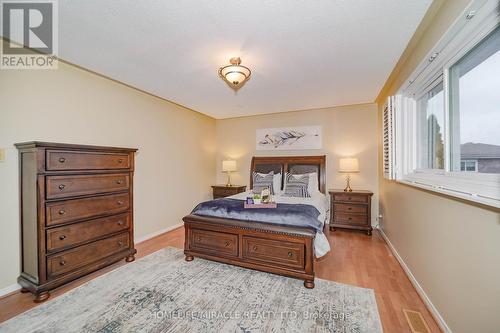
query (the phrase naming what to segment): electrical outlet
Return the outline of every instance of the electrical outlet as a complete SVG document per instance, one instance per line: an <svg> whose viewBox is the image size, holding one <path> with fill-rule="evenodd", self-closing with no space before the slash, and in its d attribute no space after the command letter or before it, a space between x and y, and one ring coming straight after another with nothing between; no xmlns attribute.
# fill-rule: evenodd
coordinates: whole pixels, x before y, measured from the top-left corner
<svg viewBox="0 0 500 333"><path fill-rule="evenodd" d="M0 149L0 162L4 162L5 160L5 149L1 148Z"/></svg>

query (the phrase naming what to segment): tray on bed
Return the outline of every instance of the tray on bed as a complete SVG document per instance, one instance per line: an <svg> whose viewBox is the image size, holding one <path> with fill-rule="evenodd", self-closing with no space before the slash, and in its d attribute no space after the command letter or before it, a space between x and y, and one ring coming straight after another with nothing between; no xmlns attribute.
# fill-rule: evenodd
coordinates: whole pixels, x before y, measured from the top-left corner
<svg viewBox="0 0 500 333"><path fill-rule="evenodd" d="M269 203L253 204L249 204L245 202L244 204L244 208L246 209L250 209L267 208L277 208L277 203Z"/></svg>

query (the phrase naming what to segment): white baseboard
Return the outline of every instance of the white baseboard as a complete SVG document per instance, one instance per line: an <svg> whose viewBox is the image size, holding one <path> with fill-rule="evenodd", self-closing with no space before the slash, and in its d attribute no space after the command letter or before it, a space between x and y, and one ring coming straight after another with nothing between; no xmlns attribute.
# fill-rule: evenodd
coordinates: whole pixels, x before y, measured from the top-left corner
<svg viewBox="0 0 500 333"><path fill-rule="evenodd" d="M157 236L164 233L178 228L182 226L183 226L183 222L176 224L168 227L146 235L141 237L134 237L134 243L137 244Z"/></svg>
<svg viewBox="0 0 500 333"><path fill-rule="evenodd" d="M21 289L22 288L20 284L15 283L15 284L8 286L2 289L0 289L0 298L8 294L12 293Z"/></svg>
<svg viewBox="0 0 500 333"><path fill-rule="evenodd" d="M391 251L405 272L414 287L426 306L429 311L434 318L437 323L442 331L446 333L453 333L449 327L434 305L433 304L428 296L420 285L411 271L399 254L386 235L380 227L378 230L389 247Z"/></svg>

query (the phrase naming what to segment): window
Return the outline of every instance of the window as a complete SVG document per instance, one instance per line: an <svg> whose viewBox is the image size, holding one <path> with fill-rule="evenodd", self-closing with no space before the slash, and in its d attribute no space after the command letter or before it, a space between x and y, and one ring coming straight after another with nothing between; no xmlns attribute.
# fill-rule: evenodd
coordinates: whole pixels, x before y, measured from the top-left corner
<svg viewBox="0 0 500 333"><path fill-rule="evenodd" d="M462 160L460 163L460 171L475 172L477 172L477 168L478 162L477 160Z"/></svg>
<svg viewBox="0 0 500 333"><path fill-rule="evenodd" d="M498 2L493 0L473 0L468 8L431 51L430 56L421 63L395 95L391 97L392 107L384 111L384 117L391 114L392 127L388 125L388 118L384 118L384 145L389 143L389 147L384 146L384 160L393 170L395 180L415 186L500 208L500 32ZM393 151L393 159L389 159L389 151ZM389 133L393 134L393 141L389 140Z"/></svg>
<svg viewBox="0 0 500 333"><path fill-rule="evenodd" d="M436 85L432 87L421 97L417 101L417 154L418 168L425 169L444 169L444 104L443 83L441 78Z"/></svg>
<svg viewBox="0 0 500 333"><path fill-rule="evenodd" d="M500 173L500 27L499 27L450 68L449 82L450 90L451 171L477 171L483 173ZM466 167L462 169L461 162L465 159L477 159L475 170L470 170Z"/></svg>

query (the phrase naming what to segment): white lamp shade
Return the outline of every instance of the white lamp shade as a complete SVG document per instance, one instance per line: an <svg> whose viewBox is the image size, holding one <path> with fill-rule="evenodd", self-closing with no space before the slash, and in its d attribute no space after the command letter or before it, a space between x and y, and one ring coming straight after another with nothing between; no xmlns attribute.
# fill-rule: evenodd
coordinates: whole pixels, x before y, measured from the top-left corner
<svg viewBox="0 0 500 333"><path fill-rule="evenodd" d="M359 172L359 163L357 158L341 158L339 164L339 172L349 173L358 172Z"/></svg>
<svg viewBox="0 0 500 333"><path fill-rule="evenodd" d="M222 163L222 171L225 172L229 172L236 171L236 161L232 160L224 160Z"/></svg>

